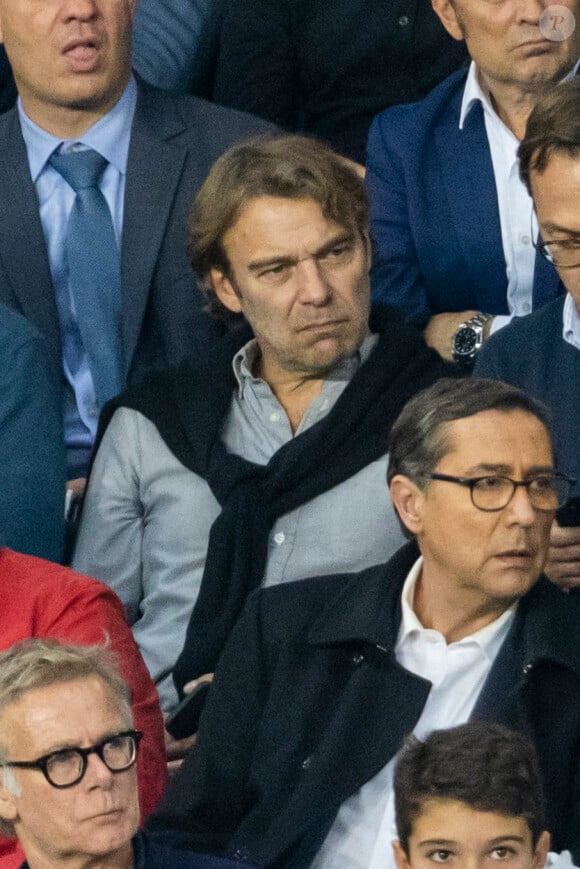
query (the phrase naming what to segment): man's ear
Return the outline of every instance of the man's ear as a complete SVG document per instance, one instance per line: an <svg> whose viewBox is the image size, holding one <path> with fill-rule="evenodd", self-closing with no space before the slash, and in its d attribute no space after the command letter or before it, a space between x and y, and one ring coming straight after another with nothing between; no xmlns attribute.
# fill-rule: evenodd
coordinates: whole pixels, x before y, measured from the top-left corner
<svg viewBox="0 0 580 869"><path fill-rule="evenodd" d="M369 274L372 264L372 249L370 237L368 230L366 230L361 236L365 251L366 269Z"/></svg>
<svg viewBox="0 0 580 869"><path fill-rule="evenodd" d="M233 312L238 313L242 312L242 306L240 297L230 280L224 272L213 267L208 275L213 288L220 302L228 309Z"/></svg>
<svg viewBox="0 0 580 869"><path fill-rule="evenodd" d="M533 869L543 869L546 862L547 855L550 849L551 839L550 833L547 831L543 831L538 840L534 851L533 860Z"/></svg>
<svg viewBox="0 0 580 869"><path fill-rule="evenodd" d="M13 822L18 820L17 798L13 791L8 788L5 783L2 776L0 774L0 818L6 821Z"/></svg>
<svg viewBox="0 0 580 869"><path fill-rule="evenodd" d="M446 30L452 37L458 41L464 40L464 31L458 18L454 7L451 0L431 0L433 9L441 21Z"/></svg>
<svg viewBox="0 0 580 869"><path fill-rule="evenodd" d="M422 529L422 506L424 498L424 494L414 482L402 474L398 474L393 477L390 483L390 493L392 502L401 520L405 526L412 534L417 535Z"/></svg>
<svg viewBox="0 0 580 869"><path fill-rule="evenodd" d="M398 869L409 869L410 864L409 859L406 853L401 845L399 840L393 840L392 845L394 856L395 862Z"/></svg>

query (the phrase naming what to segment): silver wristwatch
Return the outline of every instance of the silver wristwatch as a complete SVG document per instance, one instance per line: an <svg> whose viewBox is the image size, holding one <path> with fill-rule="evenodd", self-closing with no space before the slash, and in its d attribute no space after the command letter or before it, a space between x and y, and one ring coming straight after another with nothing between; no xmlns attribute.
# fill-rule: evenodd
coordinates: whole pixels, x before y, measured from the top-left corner
<svg viewBox="0 0 580 869"><path fill-rule="evenodd" d="M453 360L467 367L473 366L476 356L484 341L484 330L485 326L494 316L490 314L479 313L459 325L453 336L452 342Z"/></svg>

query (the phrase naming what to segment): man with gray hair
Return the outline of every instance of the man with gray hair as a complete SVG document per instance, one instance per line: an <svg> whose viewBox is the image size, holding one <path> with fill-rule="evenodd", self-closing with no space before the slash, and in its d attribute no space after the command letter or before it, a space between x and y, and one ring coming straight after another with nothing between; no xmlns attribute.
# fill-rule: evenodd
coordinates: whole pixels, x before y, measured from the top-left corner
<svg viewBox="0 0 580 869"><path fill-rule="evenodd" d="M30 869L70 866L76 869L158 869L187 869L226 869L234 864L149 843L143 833L138 833L139 805L135 764L142 733L134 729L128 687L118 671L113 655L104 647L63 645L54 640L30 639L14 645L0 656L0 830L20 839Z"/></svg>
<svg viewBox="0 0 580 869"><path fill-rule="evenodd" d="M149 824L160 838L243 858L269 867L311 866L317 869L384 869L389 866L390 842L396 837L392 771L404 735L413 731L418 737L474 719L494 721L528 733L536 747L545 783L547 819L555 851L570 849L577 863L580 856L580 616L576 603L541 575L554 513L569 493L569 480L556 470L544 407L515 388L498 382L445 379L411 399L392 428L388 476L391 496L405 530L416 537L385 564L354 574L329 576L259 591L250 599L219 663L195 747Z"/></svg>

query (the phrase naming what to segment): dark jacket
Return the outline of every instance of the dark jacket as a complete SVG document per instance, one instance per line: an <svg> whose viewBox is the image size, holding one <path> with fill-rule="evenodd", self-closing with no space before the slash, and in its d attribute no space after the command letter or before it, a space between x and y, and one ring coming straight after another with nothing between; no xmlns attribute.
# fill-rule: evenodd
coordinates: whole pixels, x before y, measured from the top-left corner
<svg viewBox="0 0 580 869"><path fill-rule="evenodd" d="M228 860L177 849L170 846L151 842L144 833L138 833L133 839L134 861L134 869L237 869L241 869L241 863ZM26 862L22 864L21 869L30 869L29 864Z"/></svg>
<svg viewBox="0 0 580 869"><path fill-rule="evenodd" d="M364 164L366 140L370 123L375 114L391 105L420 99L467 58L465 44L452 39L443 27L428 0L407 0L403 3L386 3L382 0L226 0L220 30L214 96L216 102L256 114L292 131L302 131L326 140L338 151Z"/></svg>
<svg viewBox="0 0 580 869"><path fill-rule="evenodd" d="M381 770L399 749L405 735L413 730L429 694L430 683L400 667L393 654L401 617L400 596L403 582L418 553L414 544L407 544L386 564L355 574L310 579L260 591L252 596L223 654L201 723L198 745L171 784L160 809L152 816L149 829L164 840L180 839L196 850L230 854L266 866L305 867L320 847L342 803ZM484 685L472 717L499 722L530 734L538 750L546 791L547 819L554 850L571 849L577 863L580 858L580 608L543 577L519 603L516 618Z"/></svg>

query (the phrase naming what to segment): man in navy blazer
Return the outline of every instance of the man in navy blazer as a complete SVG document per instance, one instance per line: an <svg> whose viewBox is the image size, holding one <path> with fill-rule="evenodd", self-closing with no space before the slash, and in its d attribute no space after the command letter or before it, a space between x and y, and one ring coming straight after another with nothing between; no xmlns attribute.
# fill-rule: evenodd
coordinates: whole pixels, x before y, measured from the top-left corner
<svg viewBox="0 0 580 869"><path fill-rule="evenodd" d="M391 108L376 117L370 130L367 154L367 183L371 201L371 232L375 248L372 276L374 297L401 308L411 322L425 329L426 341L443 355L472 365L481 342L514 315L522 315L556 297L561 290L556 271L535 254L531 239L537 231L531 200L517 173L517 148L530 113L544 86L574 73L580 52L580 25L570 32L580 13L579 0L564 0L564 14L550 18L548 4L502 0L501 4L467 0L432 0L435 11L452 37L465 40L472 62L468 71L454 73L420 102Z"/></svg>
<svg viewBox="0 0 580 869"><path fill-rule="evenodd" d="M577 603L540 575L547 554L550 528L557 505L566 498L570 483L555 471L545 409L513 386L473 379L442 380L409 401L392 429L389 450L390 493L402 522L418 543L407 543L389 562L356 574L315 578L260 590L249 601L220 659L200 725L197 742L150 821L150 832L159 839L272 867L394 869L390 844L395 837L392 777L396 756L408 732L422 738L432 730L456 726L470 719L493 721L527 733L537 748L545 786L547 820L555 850L571 849L577 864L580 857L580 614Z"/></svg>
<svg viewBox="0 0 580 869"><path fill-rule="evenodd" d="M68 349L80 330L75 318L74 289L66 284L68 266L62 254L75 193L49 163L50 155L91 147L109 160L98 184L109 208L120 252L120 330L123 352L121 382L140 379L146 371L176 362L189 352L195 335L211 330L186 255L186 219L191 201L213 162L232 142L268 130L266 123L188 96L176 97L134 80L131 70L131 27L135 0L56 0L39 11L13 0L0 0L0 35L11 62L20 95L19 105L0 119L0 300L31 319L46 338L53 358L65 371L63 389L69 478L84 477L99 412L90 365L81 366L86 350L81 338L81 364L78 371L65 363ZM62 299L68 292L73 297L72 316L63 315Z"/></svg>

